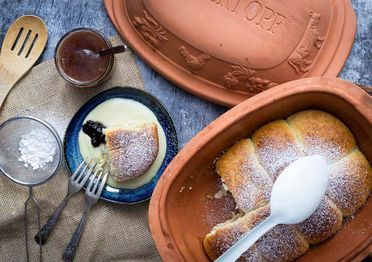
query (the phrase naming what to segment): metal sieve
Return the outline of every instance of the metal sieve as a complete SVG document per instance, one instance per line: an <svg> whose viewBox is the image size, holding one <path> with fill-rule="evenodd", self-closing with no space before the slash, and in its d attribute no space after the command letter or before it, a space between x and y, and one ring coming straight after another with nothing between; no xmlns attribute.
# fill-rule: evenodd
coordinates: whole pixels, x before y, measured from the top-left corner
<svg viewBox="0 0 372 262"><path fill-rule="evenodd" d="M29 203L34 202L36 206L38 229L40 232L40 214L39 203L34 197L32 187L45 183L57 173L62 163L62 146L61 141L56 131L50 125L43 121L30 116L17 116L7 120L0 125L0 171L5 174L8 178L17 183L29 187L29 196L24 205L25 227L26 251L27 261L29 261L28 228L28 207ZM42 131L50 141L54 141L57 149L52 162L48 163L43 167L36 170L30 167L26 167L24 163L19 160L20 156L19 145L23 135L29 134L33 130ZM39 244L40 260L42 262L42 248Z"/></svg>

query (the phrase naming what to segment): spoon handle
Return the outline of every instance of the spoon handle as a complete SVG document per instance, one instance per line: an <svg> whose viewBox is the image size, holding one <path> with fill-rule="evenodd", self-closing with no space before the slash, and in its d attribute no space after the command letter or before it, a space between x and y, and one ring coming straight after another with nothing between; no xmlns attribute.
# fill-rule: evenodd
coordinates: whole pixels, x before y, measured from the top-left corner
<svg viewBox="0 0 372 262"><path fill-rule="evenodd" d="M105 56L105 55L121 53L126 51L127 49L127 47L123 45L119 45L121 46L118 46L107 49L100 51L99 54L101 56Z"/></svg>
<svg viewBox="0 0 372 262"><path fill-rule="evenodd" d="M214 262L228 262L235 261L246 251L263 235L271 229L276 225L278 224L278 222L274 217L270 216L249 232L229 249L221 256Z"/></svg>
<svg viewBox="0 0 372 262"><path fill-rule="evenodd" d="M0 111L2 107L2 106L5 101L8 94L15 84L16 82L11 75L7 70L2 64L1 59L0 60L0 103Z"/></svg>

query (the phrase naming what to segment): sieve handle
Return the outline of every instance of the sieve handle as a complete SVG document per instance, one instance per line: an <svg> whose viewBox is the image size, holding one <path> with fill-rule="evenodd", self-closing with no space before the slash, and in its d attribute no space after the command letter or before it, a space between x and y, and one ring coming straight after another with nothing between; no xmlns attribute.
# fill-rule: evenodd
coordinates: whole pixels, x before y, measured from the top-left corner
<svg viewBox="0 0 372 262"><path fill-rule="evenodd" d="M29 216L28 215L28 206L31 201L35 204L37 212L37 218L38 230L40 233L40 227L41 229L40 222L40 209L38 201L34 198L32 188L33 187L29 187L29 196L24 205L25 227L25 232L26 252L26 261L29 262L30 260L29 252L28 233ZM39 244L39 261L42 262L42 246L43 245Z"/></svg>
<svg viewBox="0 0 372 262"><path fill-rule="evenodd" d="M35 235L35 241L40 244L43 245L46 243L50 235L61 214L69 199L71 195L69 194L68 194L59 205L55 211L49 218L46 223L42 228L39 233Z"/></svg>
<svg viewBox="0 0 372 262"><path fill-rule="evenodd" d="M80 239L82 233L84 229L89 212L90 208L90 207L87 203L87 206L85 207L83 215L80 221L78 226L74 232L70 241L65 250L63 254L63 260L66 262L72 262L74 258Z"/></svg>

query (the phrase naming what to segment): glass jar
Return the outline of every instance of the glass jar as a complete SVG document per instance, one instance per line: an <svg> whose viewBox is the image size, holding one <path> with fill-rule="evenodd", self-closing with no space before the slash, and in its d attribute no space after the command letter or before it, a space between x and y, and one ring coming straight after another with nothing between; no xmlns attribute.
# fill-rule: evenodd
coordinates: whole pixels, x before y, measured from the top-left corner
<svg viewBox="0 0 372 262"><path fill-rule="evenodd" d="M55 52L55 61L56 67L61 76L67 81L72 84L79 87L91 87L102 83L110 77L114 61L114 54L100 55L99 52L113 47L106 36L96 30L88 28L77 28L66 33L60 40L57 45Z"/></svg>

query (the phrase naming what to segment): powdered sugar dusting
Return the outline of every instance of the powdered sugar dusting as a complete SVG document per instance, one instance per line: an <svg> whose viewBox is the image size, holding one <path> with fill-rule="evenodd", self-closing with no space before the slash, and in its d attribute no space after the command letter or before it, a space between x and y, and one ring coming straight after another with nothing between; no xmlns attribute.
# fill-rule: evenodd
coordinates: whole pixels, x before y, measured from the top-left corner
<svg viewBox="0 0 372 262"><path fill-rule="evenodd" d="M213 253L211 258L214 260L225 252L235 243L242 238L247 230L248 230L247 225L255 226L266 217L268 216L268 206L260 208L253 212L248 215L242 216L244 214L237 214L231 219L214 227L212 231L208 235L206 238L209 248L208 250L212 251ZM257 245L255 244L250 248L242 255L238 261L253 261L257 262L263 260L257 249ZM217 255L217 257L213 257L213 255Z"/></svg>
<svg viewBox="0 0 372 262"><path fill-rule="evenodd" d="M361 152L355 148L355 141L349 130L338 122L332 116L330 121L324 120L321 124L322 130L316 130L317 125L307 125L300 134L298 129L281 120L272 122L256 131L253 135L255 154L250 153L249 161L242 164L240 173L247 173L247 178L240 180L239 191L233 193L235 199L242 211L247 212L239 221L244 221L246 232L256 223L248 219L252 213L256 212L254 203L258 203L263 200L264 204L269 201L272 183L284 168L301 157L308 155L318 154L325 157L331 166L331 171L326 196L317 209L307 220L295 226L281 225L266 233L257 243L257 256L270 261L285 261L294 259L306 252L310 244L316 244L332 236L342 225L343 217L351 216L363 205L368 197L372 186L372 173L370 164ZM228 232L230 238L235 234L234 240L240 237L242 227L234 231L233 227L237 227L237 220L231 224L221 224L222 229L230 228ZM223 250L231 246L231 239L225 239ZM252 165L252 159L256 156L257 164ZM341 139L338 135L339 132L343 134ZM269 179L265 175L270 174ZM220 234L226 234L222 230ZM305 118L299 120L307 121ZM215 248L220 248L217 244Z"/></svg>
<svg viewBox="0 0 372 262"><path fill-rule="evenodd" d="M305 150L307 155L309 155L318 154L323 156L327 159L328 163L333 163L345 156L345 152L342 152L340 146L335 143L329 141L325 141L324 139L313 137L314 138L309 138L304 141Z"/></svg>
<svg viewBox="0 0 372 262"><path fill-rule="evenodd" d="M221 186L220 190L213 195L214 199L219 199L227 195L227 189L226 191L225 187Z"/></svg>
<svg viewBox="0 0 372 262"><path fill-rule="evenodd" d="M345 216L354 214L357 210L365 201L369 195L372 181L372 173L371 168L367 160L358 149L351 154L334 165L331 169L328 189L326 194L331 198L336 205L341 209Z"/></svg>
<svg viewBox="0 0 372 262"><path fill-rule="evenodd" d="M315 212L307 219L303 222L297 225L299 229L311 244L314 244L322 241L326 239L332 235L338 230L339 230L342 224L342 214L338 208L328 199L325 197Z"/></svg>
<svg viewBox="0 0 372 262"><path fill-rule="evenodd" d="M226 195L220 198L214 198L213 195L206 196L207 201L203 201L205 210L209 210L208 214L202 214L201 221L206 228L212 228L221 223L232 217L235 219L242 215L241 213L237 213L236 207L236 203L231 195L231 193L227 192Z"/></svg>
<svg viewBox="0 0 372 262"><path fill-rule="evenodd" d="M272 186L272 180L268 175L254 160L250 159L250 161L245 161L242 165L242 170L245 170L244 175L244 179L242 180L240 185L236 187L233 193L238 206L241 211L247 212L267 204L270 198L270 194Z"/></svg>
<svg viewBox="0 0 372 262"><path fill-rule="evenodd" d="M237 223L233 223L236 225L232 227L230 227L222 234L218 234L217 238L215 239L216 241L212 244L216 245L219 255L221 255L225 252L234 244L244 236L245 232L245 231L241 224ZM256 245L254 245L246 251L241 257L241 261L260 261L259 259L259 255L257 251Z"/></svg>
<svg viewBox="0 0 372 262"><path fill-rule="evenodd" d="M241 177L241 183L237 184L232 188L230 190L232 193L239 209L245 212L247 212L262 206L268 203L272 186L272 181L268 174L264 171L252 154L247 154L246 158L241 164L237 172L239 172L239 176Z"/></svg>
<svg viewBox="0 0 372 262"><path fill-rule="evenodd" d="M289 225L279 225L276 226L261 238L258 243L258 249L260 253L263 257L269 261L289 261L301 255L307 251L308 245L304 239L298 234L293 226Z"/></svg>
<svg viewBox="0 0 372 262"><path fill-rule="evenodd" d="M271 177L275 180L282 170L290 164L298 159L304 155L300 148L296 144L290 143L287 143L279 145L268 144L263 147L257 148L257 152L259 160L265 170L269 173Z"/></svg>
<svg viewBox="0 0 372 262"><path fill-rule="evenodd" d="M253 161L255 161L255 165L257 170L262 170L259 172L251 172L251 175L252 183L258 188L262 195L261 197L264 204L267 204L269 201L273 184L273 182L268 173L264 171L260 164L258 162L257 158Z"/></svg>
<svg viewBox="0 0 372 262"><path fill-rule="evenodd" d="M253 143L250 139L243 139L236 144L222 157L218 161L216 166L217 172L220 176L222 181L224 181L224 185L233 195L239 209L246 212L264 205L268 202L272 185L272 181L270 177L260 165L255 155Z"/></svg>
<svg viewBox="0 0 372 262"><path fill-rule="evenodd" d="M255 208L259 205L260 199L262 195L262 192L252 184L242 184L239 188L239 193L235 194L233 194L236 202L237 202L238 208L246 212L247 212Z"/></svg>
<svg viewBox="0 0 372 262"><path fill-rule="evenodd" d="M141 175L148 170L155 160L159 150L159 148L156 124L152 124L150 127L146 126L134 129L113 129L107 132L106 133L106 139L109 152L109 158L111 169L111 173L116 181L124 181Z"/></svg>
<svg viewBox="0 0 372 262"><path fill-rule="evenodd" d="M19 145L19 151L21 155L18 160L21 162L23 162L25 167L31 166L33 170L37 170L43 168L47 164L52 162L57 150L57 145L54 137L51 136L47 131L40 129L32 129L29 133L22 136Z"/></svg>
<svg viewBox="0 0 372 262"><path fill-rule="evenodd" d="M308 248L308 244L295 229L294 226L286 225L278 225L261 237L259 241L243 254L239 261L287 261L295 258L306 252ZM208 235L206 239L209 246L215 252L221 255L225 252L244 235L247 231L256 226L269 215L269 210L268 206L266 206L246 214L236 220L230 220L216 226Z"/></svg>

